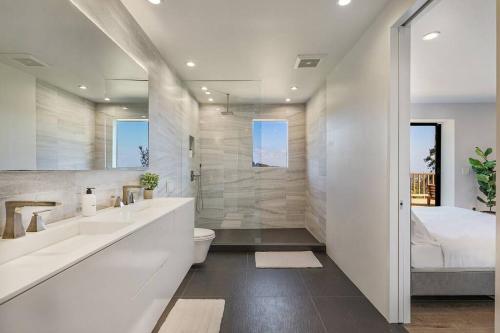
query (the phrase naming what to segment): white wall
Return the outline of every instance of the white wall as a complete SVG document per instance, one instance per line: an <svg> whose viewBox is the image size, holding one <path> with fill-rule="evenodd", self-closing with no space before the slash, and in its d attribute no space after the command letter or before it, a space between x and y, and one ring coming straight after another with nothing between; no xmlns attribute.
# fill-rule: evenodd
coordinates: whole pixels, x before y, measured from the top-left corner
<svg viewBox="0 0 500 333"><path fill-rule="evenodd" d="M496 126L495 122L496 114L496 105L489 103L481 103L477 104L473 103L447 104L442 104L412 104L412 119L431 119L454 120L455 125L454 142L454 171L455 206L470 209L474 207L484 209L484 205L479 205L476 198L479 194L478 186L473 173L470 169L468 162L469 157L476 157L474 151L476 146L484 149L491 146L495 151ZM442 147L446 148L446 142L442 142ZM447 169L443 169L443 176L446 177L445 173ZM445 168L445 161L443 161L443 168ZM443 189L447 186L445 182Z"/></svg>
<svg viewBox="0 0 500 333"><path fill-rule="evenodd" d="M35 77L9 66L0 63L0 157L0 170L6 170L23 169L28 170L36 168L36 106L35 87L36 81Z"/></svg>
<svg viewBox="0 0 500 333"><path fill-rule="evenodd" d="M327 84L327 210L327 220L326 233L328 255L334 259L339 266L385 317L389 319L390 268L389 259L389 196L388 127L390 96L390 28L409 8L415 2L411 0L391 0L369 28L328 77Z"/></svg>

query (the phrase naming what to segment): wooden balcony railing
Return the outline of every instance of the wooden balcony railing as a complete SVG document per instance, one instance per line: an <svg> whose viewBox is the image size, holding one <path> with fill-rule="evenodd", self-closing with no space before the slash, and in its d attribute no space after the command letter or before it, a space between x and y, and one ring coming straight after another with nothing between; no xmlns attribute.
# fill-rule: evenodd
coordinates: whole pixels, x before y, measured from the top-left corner
<svg viewBox="0 0 500 333"><path fill-rule="evenodd" d="M421 197L427 197L429 193L428 192L428 184L435 184L435 173L411 173L411 196L416 198Z"/></svg>

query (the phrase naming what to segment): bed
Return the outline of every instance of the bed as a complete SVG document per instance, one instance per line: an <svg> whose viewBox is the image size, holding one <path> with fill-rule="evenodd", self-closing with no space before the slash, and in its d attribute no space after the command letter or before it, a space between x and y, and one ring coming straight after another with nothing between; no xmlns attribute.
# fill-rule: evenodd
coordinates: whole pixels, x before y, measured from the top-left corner
<svg viewBox="0 0 500 333"><path fill-rule="evenodd" d="M496 216L456 207L413 207L411 214L411 287L413 296L446 296L469 295L494 295L494 291Z"/></svg>

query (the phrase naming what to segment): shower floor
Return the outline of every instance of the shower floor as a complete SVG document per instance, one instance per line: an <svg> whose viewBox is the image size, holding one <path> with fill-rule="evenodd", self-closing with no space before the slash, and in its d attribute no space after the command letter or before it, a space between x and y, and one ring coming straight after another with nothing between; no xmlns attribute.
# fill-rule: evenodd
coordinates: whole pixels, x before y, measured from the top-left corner
<svg viewBox="0 0 500 333"><path fill-rule="evenodd" d="M215 252L218 251L302 251L309 250L317 252L325 252L326 248L324 243L319 242L306 228L295 228L293 229L221 229L215 230L216 236L211 246L210 250Z"/></svg>

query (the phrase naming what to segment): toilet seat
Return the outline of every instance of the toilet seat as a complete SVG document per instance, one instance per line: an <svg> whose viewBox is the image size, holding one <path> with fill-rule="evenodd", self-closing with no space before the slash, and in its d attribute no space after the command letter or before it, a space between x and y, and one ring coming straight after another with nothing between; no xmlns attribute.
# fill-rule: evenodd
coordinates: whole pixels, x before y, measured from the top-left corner
<svg viewBox="0 0 500 333"><path fill-rule="evenodd" d="M194 228L194 239L195 241L210 240L215 238L215 233L213 230L200 228Z"/></svg>

